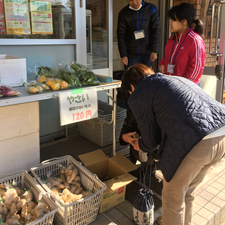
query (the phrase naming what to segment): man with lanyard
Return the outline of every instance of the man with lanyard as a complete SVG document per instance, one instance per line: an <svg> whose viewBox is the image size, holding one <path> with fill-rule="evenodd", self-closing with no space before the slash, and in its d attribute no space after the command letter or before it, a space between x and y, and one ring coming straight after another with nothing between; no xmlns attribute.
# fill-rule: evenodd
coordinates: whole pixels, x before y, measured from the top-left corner
<svg viewBox="0 0 225 225"><path fill-rule="evenodd" d="M160 29L159 20L157 9L155 5L145 2L141 0L127 0L128 5L123 8L119 13L118 20L117 33L118 45L121 58L124 65L124 72L132 65L136 63L140 63L144 64L149 67L151 67L153 61L157 59L157 57L159 46Z"/></svg>

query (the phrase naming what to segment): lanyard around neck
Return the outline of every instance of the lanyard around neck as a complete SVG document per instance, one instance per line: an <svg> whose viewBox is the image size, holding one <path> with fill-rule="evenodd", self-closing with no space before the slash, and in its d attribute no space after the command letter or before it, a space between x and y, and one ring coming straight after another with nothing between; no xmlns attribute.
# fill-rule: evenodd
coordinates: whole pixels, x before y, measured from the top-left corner
<svg viewBox="0 0 225 225"><path fill-rule="evenodd" d="M174 65L175 60L178 53L180 49L188 35L191 30L191 28L190 28L184 39L176 52L176 53L173 60L172 65ZM171 64L171 60L173 52L174 47L176 40L175 38L173 45L170 57L170 61L169 61Z"/></svg>
<svg viewBox="0 0 225 225"><path fill-rule="evenodd" d="M140 30L141 30L143 18L145 9L145 5L144 4L142 17L141 21ZM131 17L135 28L137 31L138 29L136 29L136 24L135 24L132 13L131 12L130 10Z"/></svg>

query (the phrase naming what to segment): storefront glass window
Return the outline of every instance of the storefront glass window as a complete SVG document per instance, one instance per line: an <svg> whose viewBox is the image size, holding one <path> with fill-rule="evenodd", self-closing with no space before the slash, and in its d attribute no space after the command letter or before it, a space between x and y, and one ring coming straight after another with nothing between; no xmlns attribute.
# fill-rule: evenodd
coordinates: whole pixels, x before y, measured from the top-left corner
<svg viewBox="0 0 225 225"><path fill-rule="evenodd" d="M90 69L95 69L108 68L108 22L107 1L105 0L87 0L86 3L86 20L87 28L86 26L87 32L87 64Z"/></svg>
<svg viewBox="0 0 225 225"><path fill-rule="evenodd" d="M0 0L0 38L27 39L75 39L74 10L74 1L67 0L55 1L50 0L48 1L24 0Z"/></svg>

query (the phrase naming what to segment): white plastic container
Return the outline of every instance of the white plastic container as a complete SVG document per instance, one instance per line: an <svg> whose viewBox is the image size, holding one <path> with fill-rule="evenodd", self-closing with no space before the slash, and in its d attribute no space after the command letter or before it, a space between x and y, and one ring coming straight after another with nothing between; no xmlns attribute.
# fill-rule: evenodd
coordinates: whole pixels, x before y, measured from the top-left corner
<svg viewBox="0 0 225 225"><path fill-rule="evenodd" d="M14 86L12 87L20 86L25 82L27 82L27 76L26 63L26 59L15 56L4 54L0 54L0 79L3 84Z"/></svg>

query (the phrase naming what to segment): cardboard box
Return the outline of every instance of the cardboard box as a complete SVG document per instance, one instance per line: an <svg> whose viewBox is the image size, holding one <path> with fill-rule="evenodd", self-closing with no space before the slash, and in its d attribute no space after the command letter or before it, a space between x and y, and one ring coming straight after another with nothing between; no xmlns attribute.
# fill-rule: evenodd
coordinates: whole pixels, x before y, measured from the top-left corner
<svg viewBox="0 0 225 225"><path fill-rule="evenodd" d="M27 76L26 63L26 59L10 55L2 54L4 55L0 55L0 79L3 84L9 85L14 87L16 86L20 86L25 82L27 82Z"/></svg>
<svg viewBox="0 0 225 225"><path fill-rule="evenodd" d="M126 185L137 179L137 178L133 176L128 173L138 168L121 154L108 158L101 149L95 151L78 156L83 163L85 167L89 170L94 174L96 174L99 178L101 180L107 185L107 189L104 191L100 206L99 213L101 213L118 204L124 201L125 197ZM105 181L108 176L109 180Z"/></svg>

